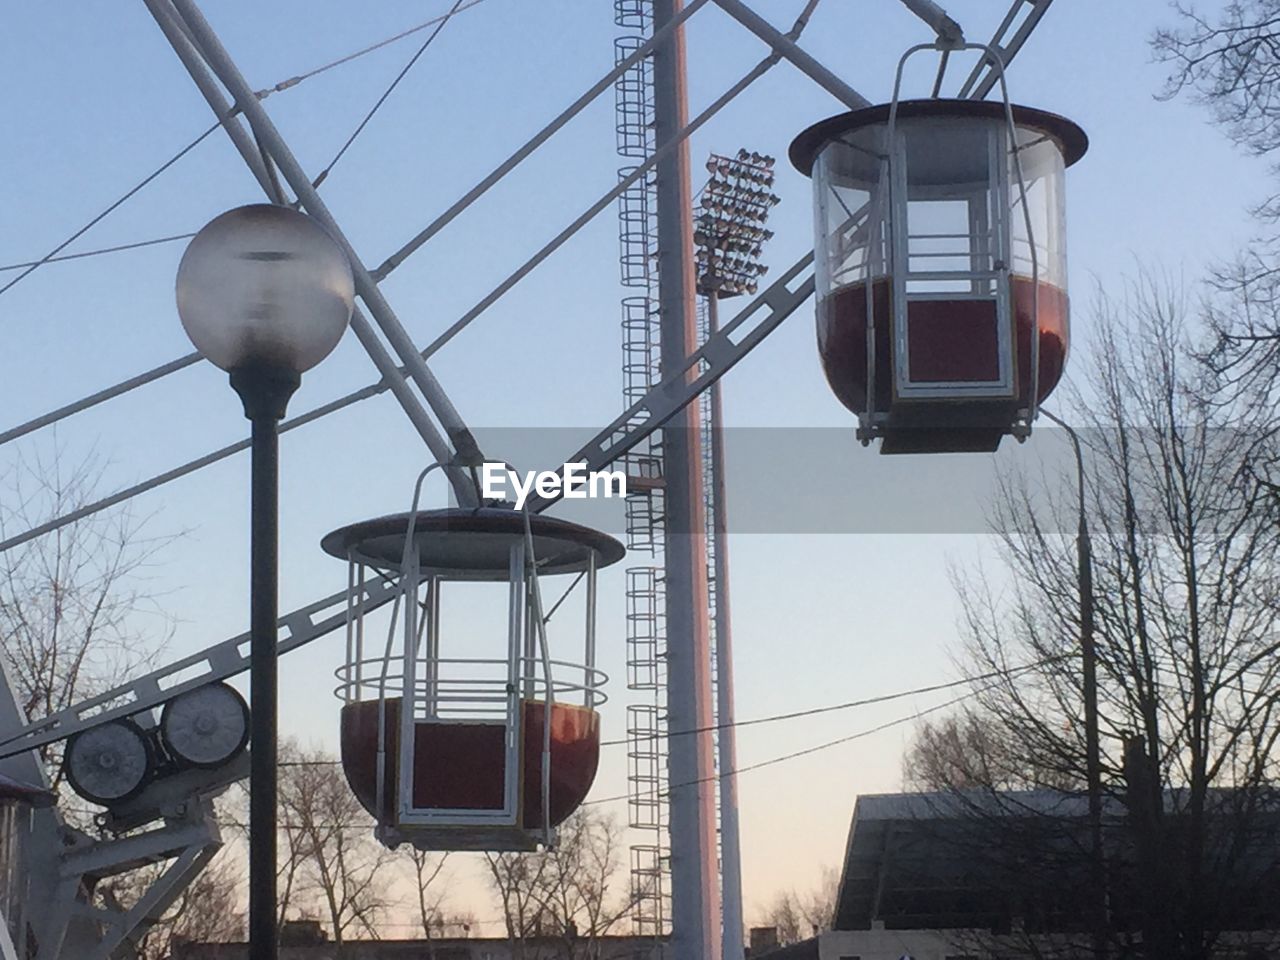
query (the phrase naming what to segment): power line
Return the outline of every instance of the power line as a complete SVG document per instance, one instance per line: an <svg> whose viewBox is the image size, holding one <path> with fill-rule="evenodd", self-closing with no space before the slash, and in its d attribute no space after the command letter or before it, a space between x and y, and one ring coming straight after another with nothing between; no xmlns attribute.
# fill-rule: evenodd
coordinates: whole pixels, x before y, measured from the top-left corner
<svg viewBox="0 0 1280 960"><path fill-rule="evenodd" d="M1013 676L1055 662L1064 657L1051 657L1009 670L999 670L980 675L903 691L797 711L677 731L669 731L666 737L684 736L763 724L811 716L864 706L889 702L900 699ZM627 740L602 741L601 746L612 746L626 744Z"/></svg>
<svg viewBox="0 0 1280 960"><path fill-rule="evenodd" d="M27 265L23 271L0 288L0 296L6 292L56 255L145 187L203 141L221 126L222 122L220 119L180 150L173 156L98 214L42 258Z"/></svg>
<svg viewBox="0 0 1280 960"><path fill-rule="evenodd" d="M23 262L0 266L0 272L6 272L31 267L37 267L44 264L74 260L130 250L187 239L194 237L194 232L175 235L128 243L86 251L55 256L47 256L37 261Z"/></svg>
<svg viewBox="0 0 1280 960"><path fill-rule="evenodd" d="M420 354L424 360L428 359L556 250L628 186L662 157L661 149L624 178L480 301L423 349ZM221 449L158 475L0 542L0 553L61 527L185 475L247 447L247 442ZM692 134L777 62L774 57L767 57L759 63L683 128L679 139L667 144L664 150L669 150ZM281 429L288 429L389 389L389 381L385 377L377 382L310 412L305 417L283 422ZM373 272L379 281L422 243L438 227L449 220L460 207L456 205ZM463 198L470 200L497 182L504 170L540 138L536 137ZM697 0L685 8L685 15L698 8L698 3L707 0ZM560 122L559 117L544 132Z"/></svg>
<svg viewBox="0 0 1280 960"><path fill-rule="evenodd" d="M317 187L350 146L382 104L447 23L455 14L478 4L483 0L457 0L449 12L362 50L259 92L258 97L263 100L272 93L286 89L428 27L437 26L418 51L375 104L335 157L315 181ZM11 441L191 365L200 359L199 353L192 353L156 367L0 433L0 446ZM128 243L73 254L55 255L131 195L170 166L195 145L197 140L156 171L144 182L40 260L0 266L0 272L23 269L23 273L8 284L7 289L44 264L85 258L188 239L194 236L193 232ZM238 451L243 445L233 445L161 476L172 479ZM312 412L321 415L320 409L330 412L381 392L387 388L380 384L347 395L339 401ZM131 495L151 488L149 484L140 484L125 492ZM302 425L307 419L300 419L288 426ZM121 498L117 496L107 499L118 503ZM200 138L207 137L214 127ZM5 544L0 551L12 545Z"/></svg>
<svg viewBox="0 0 1280 960"><path fill-rule="evenodd" d="M67 261L123 251L189 238L195 235L190 233L134 242L60 257L56 255L129 199L184 156L225 122L239 112L234 110L228 117L224 117L169 159L121 197L39 260L0 266L0 272L24 270L0 289L1 295L45 263ZM484 0L458 0L448 13L438 16L350 54L256 92L259 100L288 89L327 71L348 63L422 30L436 26L436 30L380 99L318 180L323 178L341 156L386 98L448 20L458 13L477 5Z"/></svg>
<svg viewBox="0 0 1280 960"><path fill-rule="evenodd" d="M860 706L876 704L969 684L985 684L950 700L880 724L871 728L734 769L732 775L750 772L819 752L867 737L952 707L994 687L994 681L1007 679L1027 671L1068 659L1069 655L1058 655L1031 662L1015 668L992 671L969 678L800 711L776 714L723 726L745 726L803 717ZM319 824L304 825L284 823L291 829L370 829L368 824L349 825ZM340 765L340 760L315 760L311 761L281 761L278 766L283 767ZM605 804L630 799L629 793L585 801L582 806ZM692 786L718 779L723 774L717 774L674 785L668 789ZM220 825L244 828L243 823L219 820ZM618 745L626 741L608 741L600 745ZM92 811L79 810L87 815Z"/></svg>
<svg viewBox="0 0 1280 960"><path fill-rule="evenodd" d="M283 91L327 71L350 62L430 27L443 23L456 14L478 5L484 0L471 0L456 6L446 14L440 15L385 39L299 75L257 92L258 99L263 99L273 93Z"/></svg>
<svg viewBox="0 0 1280 960"><path fill-rule="evenodd" d="M128 392L135 388L197 363L203 357L197 352L192 352L76 401L41 415L15 427L0 433L0 446L43 427L53 424L66 417Z"/></svg>
<svg viewBox="0 0 1280 960"><path fill-rule="evenodd" d="M992 671L970 677L864 698L797 711L786 712L711 726L669 732L668 737L750 726L802 718L864 706L875 705L968 685L987 683L984 687L970 691L958 698L876 728L734 771L736 773L746 772L873 734L886 728L958 703L994 686L989 681L1008 679L1028 671L1050 665L1064 659L1069 659L1068 654L1044 658L1013 668ZM308 760L280 761L277 765L281 767L337 766L343 762L339 759L327 760ZM600 747L626 745L628 740L601 741ZM618 798L607 798L590 803L606 803Z"/></svg>
<svg viewBox="0 0 1280 960"><path fill-rule="evenodd" d="M430 236L451 219L472 200L491 186L513 165L547 137L599 91L593 88L475 188L374 272L376 278L381 279ZM61 517L0 544L1 552L135 495L145 492L243 449L243 445L229 447L189 462L88 506L72 515ZM113 387L12 429L0 435L0 445L72 413L78 412L143 383L150 382L186 364L190 358L180 358L126 381L129 385L120 390ZM561 243L563 239L577 230L589 215L589 211L537 254L482 301L421 352L423 359L427 358L470 322ZM483 0L471 0L446 14L409 29L385 40L259 92L258 97L264 98L272 93L286 89L327 70L348 62L422 29L444 21L456 13L476 5ZM703 119L716 111L775 61L772 57L762 62L715 105L687 127L684 136L688 136ZM387 390L388 386L385 379L312 412L318 416L324 415L321 411L330 412ZM816 4L815 0L810 0L789 37L796 37ZM696 0L684 10L682 16L688 16L707 0ZM143 241L125 247L144 246L154 241ZM642 45L632 56L637 56L645 49ZM28 272L36 267L27 265ZM36 266L51 259L36 262ZM606 200L615 195L611 191Z"/></svg>
<svg viewBox="0 0 1280 960"><path fill-rule="evenodd" d="M977 695L981 690L974 690L941 704L881 724L859 732L752 764L735 768L729 775L737 775L785 762L864 738L956 705ZM668 794L672 790L718 780L725 773L717 772L716 774L668 786ZM586 801L581 806L604 804L632 799L630 793Z"/></svg>
<svg viewBox="0 0 1280 960"><path fill-rule="evenodd" d="M250 440L246 439L225 446L195 459L45 522L0 542L0 553L82 519L224 459L250 447ZM279 428L281 433L301 426L387 390L386 381L379 381L282 422ZM194 353L136 377L134 381L147 382L200 360L200 354ZM27 431L28 424L3 434L4 440ZM127 391L118 385L99 394L117 395ZM50 414L38 419L49 422ZM83 402L71 405L83 408ZM397 370L403 375L403 367Z"/></svg>
<svg viewBox="0 0 1280 960"><path fill-rule="evenodd" d="M547 126L375 271L377 279L382 279L405 258L499 180L600 93L613 78L658 39L655 34ZM176 479L231 455L248 444L228 446L172 469L0 543L1 553L74 521ZM0 434L2 444L148 382L153 381L194 360L188 357L173 361L69 405ZM495 299L550 254L591 215L589 210L475 307L420 353L426 360L464 326L470 323ZM281 430L291 428L390 389L386 378L281 425ZM768 58L686 128L685 137L773 62ZM709 0L693 0L666 29L672 29L682 18L686 19ZM295 79L299 81L320 72L324 67ZM293 84L287 82L276 86L282 90ZM617 188L604 199L615 197ZM640 169L630 175L639 176Z"/></svg>
<svg viewBox="0 0 1280 960"><path fill-rule="evenodd" d="M807 717L865 706L880 704L974 684L981 684L994 680L1005 679L1067 659L1067 655L1060 655L1031 662L1015 668L996 670L970 677L864 698L797 711L786 712L722 724L668 732L667 738L705 732L759 725ZM280 761L279 767L340 765L342 760L320 760ZM601 741L600 747L625 745L628 740ZM982 691L975 689L959 699L966 699ZM944 706L960 701L954 700Z"/></svg>
<svg viewBox="0 0 1280 960"><path fill-rule="evenodd" d="M464 0L457 0L449 12L440 18L435 28L404 67L378 99L329 163L313 181L313 187L318 188L391 94L436 38L448 22L462 7Z"/></svg>
<svg viewBox="0 0 1280 960"><path fill-rule="evenodd" d="M956 705L977 695L982 690L972 690L948 701L883 723L862 731L741 767L731 772L735 775L750 772L819 752L833 747L869 737L877 733L921 718ZM366 831L371 828L369 824L314 824L306 825L282 823L288 829L356 830ZM599 805L631 799L628 793L597 799L584 801L581 806ZM718 774L672 785L668 789L675 789L717 780L722 775ZM279 763L281 767L303 765L333 765L341 761L293 761ZM246 825L233 821L219 821L220 825L245 829Z"/></svg>
<svg viewBox="0 0 1280 960"><path fill-rule="evenodd" d="M430 940L438 942L444 940L456 941L461 940L473 940L477 941L499 939L506 943L506 937L494 938L481 936L474 937L449 933L450 928L500 927L505 927L508 922L500 917L490 919L460 920L444 919L444 933L439 932L442 928L433 922ZM400 930L411 929L422 931L422 921L407 920L397 921L379 920L378 929L393 929ZM413 938L425 942L425 937Z"/></svg>

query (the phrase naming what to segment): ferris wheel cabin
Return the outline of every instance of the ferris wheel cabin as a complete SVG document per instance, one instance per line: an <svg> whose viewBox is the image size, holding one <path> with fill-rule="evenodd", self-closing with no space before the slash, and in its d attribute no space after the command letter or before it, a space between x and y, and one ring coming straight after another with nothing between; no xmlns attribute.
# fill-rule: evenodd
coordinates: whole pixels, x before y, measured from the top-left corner
<svg viewBox="0 0 1280 960"><path fill-rule="evenodd" d="M554 841L554 829L580 805L595 779L600 745L598 707L604 675L595 666L596 571L623 558L624 548L610 536L567 521L498 507L411 512L362 522L336 530L322 539L323 550L349 563L347 657L337 673L341 700L341 758L350 787L377 823L378 838L391 847L406 842L425 850L531 850ZM471 622L450 632L442 629L442 598L461 593L461 602L505 609L504 628L491 630ZM369 576L399 576L401 595L388 625L362 610L360 584ZM582 658L563 659L549 651L546 628L554 613L557 634L577 633ZM557 585L550 609L542 605L540 585Z"/></svg>
<svg viewBox="0 0 1280 960"><path fill-rule="evenodd" d="M839 401L858 416L860 440L882 439L882 453L995 450L1004 435L1026 438L1038 405L1059 383L1067 357L1069 333L1064 207L1064 170L1085 154L1088 139L1078 125L1053 113L990 101L931 99L881 105L829 118L805 130L790 146L794 166L812 178L815 203L818 350L827 380Z"/></svg>

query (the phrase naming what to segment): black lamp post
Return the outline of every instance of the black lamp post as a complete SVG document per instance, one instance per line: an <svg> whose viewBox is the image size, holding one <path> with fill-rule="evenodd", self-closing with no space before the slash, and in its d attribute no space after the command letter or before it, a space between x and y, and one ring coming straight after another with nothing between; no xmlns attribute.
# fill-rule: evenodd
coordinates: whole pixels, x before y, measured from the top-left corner
<svg viewBox="0 0 1280 960"><path fill-rule="evenodd" d="M1095 612L1091 541L1088 524L1083 447L1076 431L1053 413L1041 408L1042 413L1066 432L1071 442L1077 470L1078 513L1077 538L1077 577L1082 665L1082 689L1084 712L1086 758L1086 785L1088 805L1091 855L1090 864L1090 883L1093 893L1091 926L1095 956L1106 956L1109 922L1109 912L1102 830L1101 756L1098 705L1097 658L1095 636Z"/></svg>
<svg viewBox="0 0 1280 960"><path fill-rule="evenodd" d="M192 239L179 266L176 286L178 314L190 339L203 356L227 372L251 423L251 621L250 850L249 935L251 960L273 960L277 956L276 811L278 556L278 425L303 374L331 352L347 327L353 307L354 286L350 264L338 244L308 216L286 207L263 204L237 208L215 218Z"/></svg>

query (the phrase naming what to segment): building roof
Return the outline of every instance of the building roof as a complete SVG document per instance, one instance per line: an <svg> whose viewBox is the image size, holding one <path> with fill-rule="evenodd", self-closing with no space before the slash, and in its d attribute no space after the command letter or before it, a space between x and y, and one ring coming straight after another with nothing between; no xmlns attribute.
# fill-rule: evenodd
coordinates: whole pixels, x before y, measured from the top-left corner
<svg viewBox="0 0 1280 960"><path fill-rule="evenodd" d="M858 930L882 924L889 929L987 928L998 932L1015 923L1067 931L1084 925L1089 884L1090 848L1087 799L1081 794L1048 790L980 791L860 796L855 803L837 902L835 930ZM1210 819L1221 838L1246 841L1233 861L1219 863L1221 882L1232 884L1232 929L1253 929L1260 925L1280 926L1280 808L1274 795L1253 796L1258 808L1250 813L1248 832L1243 834L1233 806L1239 795L1229 790L1213 790L1208 806L1222 812ZM1103 803L1104 844L1116 884L1112 896L1121 911L1132 885L1133 831L1124 802L1112 796ZM1176 834L1187 794L1171 790L1164 795L1167 829Z"/></svg>

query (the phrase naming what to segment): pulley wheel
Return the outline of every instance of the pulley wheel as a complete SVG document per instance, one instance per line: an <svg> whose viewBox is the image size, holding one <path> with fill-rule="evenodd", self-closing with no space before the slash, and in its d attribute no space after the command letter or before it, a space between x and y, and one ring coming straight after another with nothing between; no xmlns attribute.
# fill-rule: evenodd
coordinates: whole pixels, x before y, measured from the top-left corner
<svg viewBox="0 0 1280 960"><path fill-rule="evenodd" d="M249 710L239 693L225 683L217 682L190 690L167 702L163 707L160 724L160 737L167 753L182 765L200 768L216 768L231 760L245 748L250 736Z"/></svg>
<svg viewBox="0 0 1280 960"><path fill-rule="evenodd" d="M150 741L140 727L130 719L110 721L75 734L68 741L64 757L64 768L68 781L75 792L88 801L108 807L124 802L139 793L151 779L155 771L155 757Z"/></svg>

